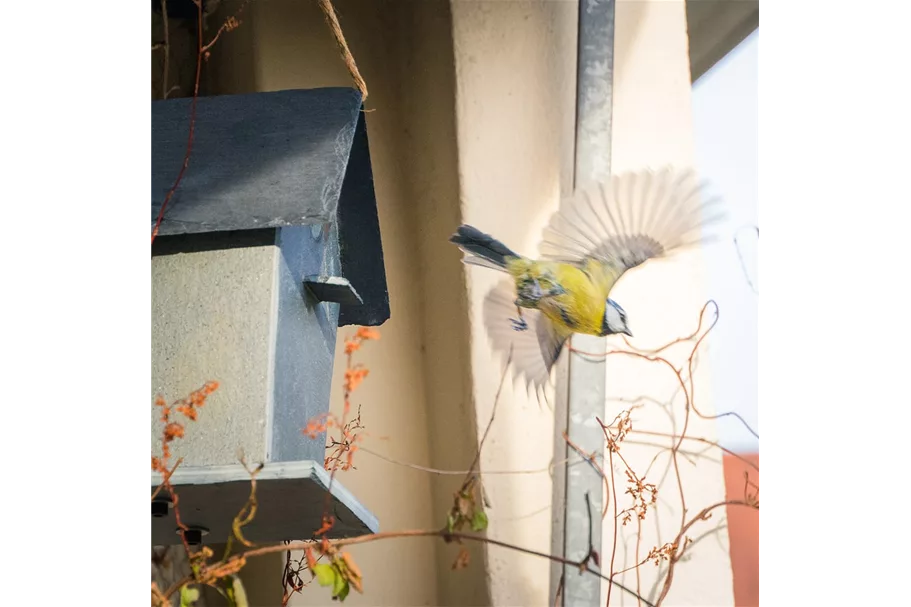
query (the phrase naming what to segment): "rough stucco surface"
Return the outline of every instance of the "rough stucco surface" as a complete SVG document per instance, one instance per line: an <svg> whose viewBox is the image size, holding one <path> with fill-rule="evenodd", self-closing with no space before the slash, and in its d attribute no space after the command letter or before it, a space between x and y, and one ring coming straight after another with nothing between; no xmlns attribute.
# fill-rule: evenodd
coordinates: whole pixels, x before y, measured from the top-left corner
<svg viewBox="0 0 911 607"><path fill-rule="evenodd" d="M520 253L535 254L542 224L571 185L577 6L575 2L471 2L452 2L457 74L457 105L460 182L464 221L494 234ZM643 2L619 1L616 10L616 24L612 159L614 172L669 162L693 163L693 142L684 0ZM614 294L636 321L636 344L648 349L693 331L702 304L708 299L697 254L624 278ZM555 456L553 411L537 409L520 390L504 389L482 461L482 469L519 470L546 468ZM551 551L549 521L560 515L549 507L554 484L549 474L487 477L485 485L490 502L490 536L541 551ZM635 410L634 422L642 429L673 433L682 427L684 405L667 370L613 359L605 367L609 389L604 417L609 421L626 406L615 399L646 395L665 403ZM692 557L679 565L666 605L731 605L731 576L722 511L692 535L708 534L693 547ZM495 547L486 548L493 605L550 604L548 562ZM472 371L478 430L482 432L490 415L499 375L481 320L482 298L500 277L484 269L466 268L470 306ZM681 513L674 473L664 474L669 462L665 450L648 477L663 487L657 514L642 531L641 551L672 541L680 527ZM682 476L690 516L725 495L718 454L710 454L695 467L683 460ZM636 562L635 525L620 529L615 569L619 570ZM634 469L644 472L659 449L629 446L624 451ZM712 413L711 395L705 392L707 367L701 364L697 373L697 404L704 413ZM714 422L689 418L689 433L714 438ZM655 566L642 568L642 593L657 596ZM614 531L608 519L603 528L602 562L608 562ZM631 597L612 592L611 604L630 604ZM635 572L622 576L626 586L636 588ZM601 605L606 601L606 582L601 591Z"/></svg>
<svg viewBox="0 0 911 607"><path fill-rule="evenodd" d="M685 2L680 0L646 2L619 0L616 7L612 158L614 172L668 163L692 165L695 159ZM653 262L621 279L611 297L622 304L634 324L634 346L645 349L655 348L695 331L702 306L711 298L700 250L692 250L673 259ZM686 402L675 376L664 366L624 357L613 357L606 366L608 393L607 421L630 406L629 398L644 404L630 415L635 429L678 434L687 423L687 435L715 440L717 436L715 421L685 414ZM666 447L672 443L666 439L639 436L634 439L651 444L624 444L622 453L633 469L643 474L648 469L647 482L658 483L659 501L639 533L635 523L619 528L616 569L630 566L639 560L653 548L674 540L684 518L676 476ZM709 520L694 525L687 535L696 542L675 569L673 585L663 605L700 607L733 605L733 586L724 509L717 509ZM726 492L720 451L710 449L698 456L679 457L687 520L707 506L723 500ZM703 343L694 373L695 407L708 416L725 407L712 401L707 351L712 347L711 334ZM659 596L666 568L648 564L638 570L621 575L617 580L634 589L638 583L644 596L653 601ZM663 353L672 363L684 367L691 345L681 345ZM603 525L603 547L610 547L613 539L612 525ZM686 451L704 451L688 444ZM602 600L608 589L603 583Z"/></svg>
<svg viewBox="0 0 911 607"><path fill-rule="evenodd" d="M407 45L427 40L435 52L451 42L446 21L446 0L333 0L346 38L369 89L366 118L392 317L380 327L381 341L365 345L356 358L370 369L370 375L355 393L354 406L362 405L361 418L369 433L362 446L402 463L433 466L422 365L422 286L417 269L421 262L410 216L425 201L408 190L415 171L404 156L408 133L419 135L420 145L433 145L439 136L431 124L419 132L411 116L401 108L404 99L415 96L414 73L422 71ZM242 27L221 38L206 69L217 89L213 93L352 85L317 3L294 0L249 3ZM469 571L455 572L448 570L456 550L432 539L411 539L365 544L352 551L365 578L365 594L350 593L344 605L428 605L457 604L438 594L438 571L444 571L453 584L480 586L483 594L483 571L479 558ZM362 451L355 458L356 469L340 473L337 479L379 519L382 530L440 527L445 513L431 503L432 474L406 466L394 464ZM285 555L262 558L270 565L243 577L253 605L277 605L282 601L279 580ZM344 339L355 330L346 326L339 331L333 375L331 412L341 415L345 364ZM290 599L293 606L329 604L329 591L314 584ZM466 467L472 454L460 452L459 464ZM436 68L436 54L421 55ZM416 146L412 154L436 155Z"/></svg>
<svg viewBox="0 0 911 607"><path fill-rule="evenodd" d="M519 253L534 255L543 223L556 208L561 190L571 185L575 87L577 6L575 2L493 1L452 2L457 85L457 132L463 221L495 235ZM523 388L515 388L506 381L481 461L482 470L542 470L535 474L486 476L485 489L491 505L488 511L490 537L545 553L551 552L552 480L546 469L553 460L554 412L528 399ZM478 442L491 416L502 367L493 355L482 320L483 297L504 276L482 268L466 267L462 271L467 280L471 342L470 355ZM549 561L496 546L485 546L492 605L551 605Z"/></svg>
<svg viewBox="0 0 911 607"><path fill-rule="evenodd" d="M184 397L210 380L217 380L221 387L207 399L205 410L180 443L180 453L186 466L194 466L237 463L237 449L242 447L250 462L265 459L267 411L271 404L272 379L269 374L275 332L270 325L274 318L274 286L277 249L274 245L157 256L152 259L152 397L160 393L168 402ZM152 407L152 451L160 449L161 426L158 408Z"/></svg>

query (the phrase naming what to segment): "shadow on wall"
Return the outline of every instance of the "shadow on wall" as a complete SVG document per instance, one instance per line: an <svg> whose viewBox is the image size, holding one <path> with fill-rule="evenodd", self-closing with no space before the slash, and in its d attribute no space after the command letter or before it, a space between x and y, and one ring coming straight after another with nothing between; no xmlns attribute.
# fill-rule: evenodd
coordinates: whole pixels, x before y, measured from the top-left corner
<svg viewBox="0 0 911 607"><path fill-rule="evenodd" d="M734 582L735 607L759 607L759 511L739 506L727 507L728 529L730 541L730 553ZM727 500L743 499L745 484L744 473L749 471L749 479L751 483L759 484L759 472L734 456L725 455L723 459ZM757 466L759 465L759 457L758 453L740 455Z"/></svg>

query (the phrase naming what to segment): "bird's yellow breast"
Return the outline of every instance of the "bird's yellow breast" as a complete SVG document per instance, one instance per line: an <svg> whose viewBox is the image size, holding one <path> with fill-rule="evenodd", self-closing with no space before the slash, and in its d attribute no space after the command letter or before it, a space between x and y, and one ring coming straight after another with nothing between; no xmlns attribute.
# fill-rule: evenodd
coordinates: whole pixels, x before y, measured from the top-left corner
<svg viewBox="0 0 911 607"><path fill-rule="evenodd" d="M516 282L517 292L534 280L546 295L535 302L526 304L523 307L535 308L541 311L556 325L569 331L597 335L601 332L606 300L610 285L605 283L601 276L593 275L589 268L581 269L574 265L564 263L541 261L520 258L510 260L507 265L507 270Z"/></svg>

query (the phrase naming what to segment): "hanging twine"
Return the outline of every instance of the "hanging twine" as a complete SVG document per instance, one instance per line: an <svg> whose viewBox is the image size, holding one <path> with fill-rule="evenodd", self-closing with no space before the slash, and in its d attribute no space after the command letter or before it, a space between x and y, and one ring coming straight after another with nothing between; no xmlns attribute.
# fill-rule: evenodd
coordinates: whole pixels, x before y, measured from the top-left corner
<svg viewBox="0 0 911 607"><path fill-rule="evenodd" d="M362 98L362 102L367 100L368 93L366 84L359 72L352 54L347 44L339 23L335 10L330 0L318 0L319 5L323 12L328 25L333 34L349 73L354 81L357 89L361 92Z"/></svg>

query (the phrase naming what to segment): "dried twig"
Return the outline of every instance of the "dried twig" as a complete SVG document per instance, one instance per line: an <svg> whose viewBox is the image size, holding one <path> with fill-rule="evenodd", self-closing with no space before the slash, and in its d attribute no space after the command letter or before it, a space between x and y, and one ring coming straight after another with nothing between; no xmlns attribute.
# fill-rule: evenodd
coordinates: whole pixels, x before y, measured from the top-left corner
<svg viewBox="0 0 911 607"><path fill-rule="evenodd" d="M460 476L481 474L480 468L476 466L474 468L465 470L445 470L401 461L372 450L368 447L360 446L359 450L392 464L424 472L440 475L447 475ZM552 461L548 466L540 468L519 470L484 470L484 475L529 475L547 473L551 473L556 466L560 466L569 462L569 458L563 458ZM584 462L570 462L567 466L574 466Z"/></svg>
<svg viewBox="0 0 911 607"><path fill-rule="evenodd" d="M617 542L617 536L620 534L617 526L617 506L616 483L613 471L613 461L614 449L608 449L609 465L611 472L611 481L613 509L614 513L613 520L612 547L611 552L611 556L609 568L609 578L613 582ZM611 592L613 585L608 585L607 594L606 605L610 605ZM636 594L638 600L642 599Z"/></svg>
<svg viewBox="0 0 911 607"><path fill-rule="evenodd" d="M243 536L241 529L250 523L254 519L258 506L256 495L256 476L264 468L264 463L260 463L256 468L252 469L248 466L243 456L241 454L240 462L248 473L250 477L251 485L248 500L244 506L234 519L232 525L233 537L229 538L226 548L226 556L230 552L232 540L235 538L247 547L251 547L255 545Z"/></svg>
<svg viewBox="0 0 911 607"><path fill-rule="evenodd" d="M449 532L442 528L441 530L408 530L384 532L324 542L337 550L343 547L392 539L424 537L436 537L448 542L456 540L473 541L490 544L546 559L551 561L581 568L583 563L490 538L485 535L465 532ZM285 544L270 545L249 550L231 557L228 563L241 559L247 560L254 557L290 550L306 550L314 545L313 542L298 541ZM633 596L638 596L635 592L601 573L586 567L583 571L597 576ZM188 576L178 582L165 594L170 597L181 585L191 582L192 578ZM655 607L655 605L643 598L639 597L647 607Z"/></svg>
<svg viewBox="0 0 911 607"><path fill-rule="evenodd" d="M701 437L687 436L679 436L672 434L659 432L634 429L630 432L647 435L667 437L676 440L681 439L701 442L712 447L714 447L735 458L758 471L759 466L740 455L716 442Z"/></svg>
<svg viewBox="0 0 911 607"><path fill-rule="evenodd" d="M494 421L502 389L504 385L507 374L508 365L512 355L512 346L510 346L506 362L503 368L499 385L494 398L490 417L477 449L475 456L470 466L462 485L457 494L464 494L472 489L476 482L483 497L484 490L481 478L481 474L479 470L481 456L483 447Z"/></svg>
<svg viewBox="0 0 911 607"><path fill-rule="evenodd" d="M225 20L216 32L212 39L208 43L201 47L200 51L205 57L207 60L207 55L223 33L230 32L239 27L242 22L238 19L248 4L249 0L244 0L236 12Z"/></svg>
<svg viewBox="0 0 911 607"><path fill-rule="evenodd" d="M162 45L163 51L163 62L162 89L162 99L167 99L171 90L168 88L169 76L170 55L169 20L167 6L167 0L161 0L163 31L163 41Z"/></svg>
<svg viewBox="0 0 911 607"><path fill-rule="evenodd" d="M597 463L598 454L594 453L587 453L578 445L570 439L567 432L563 430L562 435L565 442L586 462L601 476L604 481L607 494L603 511L601 515L602 519L606 516L607 509L609 508L611 502L610 497L610 486L608 482L609 479L602 466Z"/></svg>
<svg viewBox="0 0 911 607"><path fill-rule="evenodd" d="M758 508L758 486L745 475L744 499L721 502L704 509L694 518L687 520L684 495L679 469L675 467L683 512L680 529L675 540L653 548L646 559L639 560L639 541L636 547L636 563L619 571L614 571L617 543L618 504L613 466L615 452L626 468L630 486L628 493L641 500L643 490L652 491L652 504L656 495L644 481L646 475L636 474L620 451L619 444L633 431L672 438L671 459L675 465L684 440L694 440L720 448L716 443L703 438L688 436L685 422L680 433L667 434L633 429L628 410L623 412L608 426L598 419L608 443L608 456L611 473L609 477L598 461L599 454L586 454L563 433L567 443L604 478L608 493L604 512L613 503L615 528L610 567L606 574L590 567L591 562L601 569L600 556L594 548L591 503L586 493L590 525L589 551L583 559L576 561L492 539L483 534L462 532L451 527L437 530L408 530L379 533L331 541L325 535L335 522L331 517L324 517L323 526L314 535L319 541L282 543L274 546L253 547L235 530L235 534L248 547L245 551L232 555L226 552L222 561L211 565L204 564L211 552L205 548L194 554L185 547L196 566L193 576L189 576L161 595L169 597L186 583L214 583L219 577L236 573L249 558L271 553L287 552L283 575L284 605L292 593L299 591L306 585L299 577L304 564L300 560L296 573L291 565L290 550L305 550L311 573L316 565L315 551L328 558L347 584L361 592L361 576L349 554L341 551L343 547L387 539L413 537L437 537L447 542L477 541L540 557L587 571L609 582L608 602L614 586L635 597L640 605L657 606L642 597L638 567L650 560L667 561L668 566L662 592L657 604L664 600L672 582L675 565L684 555L693 542L686 534L697 521L707 519L714 508L737 504ZM695 341L689 360L689 385L680 370L663 357L639 352L608 352L604 356L621 353L655 362L659 362L672 369L684 394L687 414L693 403L692 360L705 334ZM467 471L441 471L426 469L432 472L466 474L463 488L472 494L480 479L479 463L481 451L493 423L505 377L505 370L494 400L489 422L480 440L474 461ZM351 354L360 346L346 344L350 373L346 373L344 420L350 409L350 395L354 388L366 375L367 370L351 363ZM255 471L251 475L251 500L235 521L245 524L255 515ZM616 581L616 577L635 568L638 572L635 591ZM560 604L564 590L562 576L555 597L555 604ZM463 548L455 565L456 569L467 564ZM637 522L641 537L641 519L639 515ZM349 436L343 443L353 443ZM347 424L339 423L340 428L347 428ZM645 506L636 511L644 514ZM179 510L176 514L180 526Z"/></svg>
<svg viewBox="0 0 911 607"><path fill-rule="evenodd" d="M617 573L611 568L611 576L628 571L651 559L668 559L668 569L664 587L658 604L664 599L672 581L674 567L684 553L690 541L684 534L696 521L705 518L711 510L719 505L712 506L704 510L694 519L687 521L686 497L680 472L678 458L684 440L696 440L730 453L730 451L707 439L687 436L690 409L703 419L714 419L727 415L737 416L747 429L759 437L738 414L731 412L711 416L701 413L694 404L694 360L701 344L717 323L719 315L716 303L711 300L704 305L700 314L699 325L693 333L654 350L615 350L602 353L589 353L570 348L574 353L594 357L604 357L621 354L663 364L672 371L685 397L683 427L679 433L669 434L646 431L640 431L644 434L667 436L672 438L674 444L670 447L671 461L678 487L681 505L681 519L680 530L675 541L659 548L654 548L646 559L639 561L639 545L637 541L637 563ZM686 361L688 376L685 380L682 371L664 357L656 355L672 346L687 341L695 341ZM725 504L739 503L758 508L758 499L749 494L749 485L746 486L744 500ZM706 311L709 305L715 306L715 317L707 329L703 331L703 324ZM637 486L644 485L627 462L623 460L631 482ZM610 447L614 446L608 431L609 426L601 424ZM610 448L608 452L611 459L610 469L613 474L612 455L620 449ZM637 568L637 589L641 586ZM751 466L758 469L754 463L746 462Z"/></svg>
<svg viewBox="0 0 911 607"><path fill-rule="evenodd" d="M702 341L715 327L720 317L720 313L717 303L713 300L708 300L701 310L698 328L692 334L677 339L659 348L652 350L645 350L637 348L630 344L627 338L623 337L625 345L630 349L629 351L617 350L604 353L591 353L573 349L576 353L594 357L601 357L611 354L624 353L654 356L680 343L697 339L693 353L688 359L691 389L693 379L692 370L695 360L694 355ZM711 420L729 416L737 418L750 433L758 439L759 435L738 412L728 411L713 415L704 415L693 403L692 408L694 413L701 418ZM715 314L711 324L702 332L702 326L705 313L710 305L714 308ZM696 338L701 332L702 335Z"/></svg>
<svg viewBox="0 0 911 607"><path fill-rule="evenodd" d="M717 508L732 505L741 505L755 508L759 508L744 500L728 500L716 503L703 509L698 514L683 525L672 545L674 549L669 559L667 572L662 590L654 607L659 607L667 596L673 579L674 568L676 564L684 554L687 547L685 543L680 549L681 544L687 531L696 523L702 520L708 520L712 511Z"/></svg>
<svg viewBox="0 0 911 607"><path fill-rule="evenodd" d="M163 481L158 486L151 496L151 501L154 501L159 494L165 486L165 484L169 482L171 477L183 460L182 456L177 461L173 467L163 476Z"/></svg>
<svg viewBox="0 0 911 607"><path fill-rule="evenodd" d="M579 567L581 571L587 570L589 566L589 562L593 563L601 570L601 561L600 554L596 549L594 543L594 532L595 528L594 523L589 492L585 492L585 497L587 516L589 524L589 545L587 554L580 562ZM609 593L613 585L609 583Z"/></svg>
<svg viewBox="0 0 911 607"><path fill-rule="evenodd" d="M168 205L182 180L190 161L195 131L198 96L203 56L202 52L203 20L203 12L201 0L193 0L197 7L198 16L197 21L197 56L193 95L190 108L190 116L188 130L187 146L181 167L175 180L165 197L160 208L155 225L152 231L151 240L153 244L158 233Z"/></svg>
<svg viewBox="0 0 911 607"><path fill-rule="evenodd" d="M239 25L235 15L228 18L226 22L218 31L212 41L207 44L203 44L203 8L201 0L192 0L197 8L197 57L193 92L190 109L190 116L188 130L187 145L182 164L175 180L166 194L159 211L151 236L152 245L157 236L166 210L181 182L189 164L192 152L196 123L197 104L199 95L199 89L203 60L208 57L210 49L223 31L231 31ZM165 99L172 89L167 88L168 50L165 50L165 67L163 88ZM168 43L168 25L166 11L164 16L165 38L165 43ZM246 4L246 0L238 11L238 15ZM166 0L162 0L163 9L166 4ZM226 26L230 21L231 27Z"/></svg>
<svg viewBox="0 0 911 607"><path fill-rule="evenodd" d="M757 240L759 237L759 227L754 225L752 226L743 226L735 232L733 239L735 248L743 274L751 290L758 296L758 292L750 277L740 246L739 238L739 234L742 230L751 228L755 231Z"/></svg>

